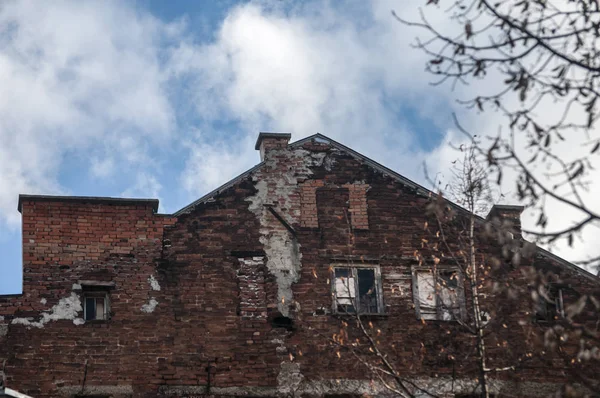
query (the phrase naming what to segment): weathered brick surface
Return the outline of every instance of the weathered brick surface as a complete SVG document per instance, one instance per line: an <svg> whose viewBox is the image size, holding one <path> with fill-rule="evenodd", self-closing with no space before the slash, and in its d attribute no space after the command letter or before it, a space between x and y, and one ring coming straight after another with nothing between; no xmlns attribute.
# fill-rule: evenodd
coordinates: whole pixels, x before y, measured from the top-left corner
<svg viewBox="0 0 600 398"><path fill-rule="evenodd" d="M352 356L332 349L326 338L340 331L339 318L331 314L331 264L342 262L378 265L381 269L385 315L370 320L379 339L400 371L408 377L474 377L474 340L458 323L418 320L413 304L411 267L418 264L413 252L422 247L428 198L324 143L306 143L302 149L267 143L264 167L206 202L177 217L157 215L149 207L68 202L23 202L24 287L22 296L0 298L0 363L5 359L8 386L37 397L62 396L78 392L85 380L86 388L113 388L113 395L158 396L163 394L228 396L240 392L234 389L255 387L254 396L289 393L305 380L323 383L339 379L365 379L366 371ZM482 306L493 309L493 333L488 340L490 358L496 366L511 365L529 349L541 332L519 324L532 309L528 296L515 300L492 292L493 282L522 282L521 270L532 265L531 259L516 268L507 263L489 277L499 278L484 286L488 295ZM64 307L64 298L81 297L76 285L80 280L113 281L116 287L110 293L112 317L108 322L73 323L82 316L81 310L44 321L43 313ZM567 377L560 363L552 367L540 358L531 358L515 373L506 373L497 377L519 381L557 382ZM597 281L567 268L540 254L533 260L533 264L556 273L583 292L598 289ZM501 252L493 242L482 238L478 245L481 257ZM153 300L157 303L150 313L141 310ZM274 324L285 320L285 314L294 325ZM467 306L472 304L467 290Z"/></svg>

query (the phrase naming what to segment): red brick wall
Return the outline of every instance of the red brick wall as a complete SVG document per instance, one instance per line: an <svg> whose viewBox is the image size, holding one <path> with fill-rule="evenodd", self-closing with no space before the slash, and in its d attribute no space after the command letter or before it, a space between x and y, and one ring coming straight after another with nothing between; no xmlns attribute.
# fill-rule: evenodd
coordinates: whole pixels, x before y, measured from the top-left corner
<svg viewBox="0 0 600 398"><path fill-rule="evenodd" d="M64 388L82 386L87 361L86 385L131 388L134 396L155 396L169 387L179 389L242 387L282 388L292 384L299 370L306 380L365 379L366 371L351 355L331 349L327 338L340 331L339 319L331 315L331 264L340 262L373 264L380 266L386 315L370 321L393 362L405 375L474 377L474 338L456 323L418 320L413 304L411 267L418 263L413 253L422 246L428 199L338 151L320 144L314 152L331 158L327 164L320 157L305 163L297 152L288 162L284 155L259 173L267 181L266 198L295 230L292 234L270 213L249 209L249 199L257 197L257 181L251 176L178 218L155 215L150 207L39 202L23 203L24 295L13 298L0 298L0 324L8 325L8 333L0 338L0 362L5 359L8 386L39 397L65 394ZM496 308L494 334L489 340L491 358L496 365L511 364L526 351L528 342L541 333L519 323L531 309L529 296L510 298L505 291L495 294L493 282L485 286L489 308ZM111 294L113 316L110 321L75 325L72 320L51 320L39 328L12 323L15 318L42 319L42 313L73 293L73 284L82 279L114 281L116 285ZM280 319L278 282L287 277L285 267L273 271L268 268L265 244L272 233L287 234L287 245L297 245L302 263L297 282L292 284L293 297L289 312L294 325L273 327L274 319ZM517 373L507 373L497 377L554 382L566 378L560 364L552 369L541 359L532 359ZM559 274L586 292L598 288L595 282L538 256L535 263ZM500 271L490 271L490 281L513 281L525 288L521 271L527 264L512 268L507 261ZM293 168L305 168L308 163L311 171L283 190L277 184L282 175L295 176ZM492 241L480 239L481 257L501 251ZM159 304L150 314L140 310L152 298ZM161 290L153 290L149 278L157 280ZM352 231L344 214L349 214Z"/></svg>
<svg viewBox="0 0 600 398"><path fill-rule="evenodd" d="M69 201L46 202L26 201L22 204L23 226L23 294L13 298L0 298L0 314L8 328L8 335L0 338L0 362L6 359L7 385L35 396L57 396L57 387L82 384L86 359L88 363L87 383L130 384L144 367L138 367L138 361L144 361L146 349L152 347L152 327L159 320L139 310L155 292L151 289L148 279L151 275L156 276L156 266L161 254L163 229L176 219L154 214L152 206L82 203ZM43 312L52 313L52 308L74 293L80 297L81 293L74 284L81 280L112 281L117 285L110 297L113 316L109 322L74 325L72 318L43 322ZM19 319L42 324L42 328L10 323ZM151 362L156 362L156 355L152 354Z"/></svg>

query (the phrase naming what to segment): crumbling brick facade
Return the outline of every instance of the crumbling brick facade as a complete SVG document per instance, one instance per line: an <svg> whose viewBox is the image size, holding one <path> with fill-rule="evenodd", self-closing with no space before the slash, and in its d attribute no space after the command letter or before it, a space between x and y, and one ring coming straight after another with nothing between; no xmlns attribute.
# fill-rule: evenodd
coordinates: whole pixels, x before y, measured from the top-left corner
<svg viewBox="0 0 600 398"><path fill-rule="evenodd" d="M416 313L414 292L415 250L421 248L430 197L422 188L321 135L288 145L289 135L262 134L257 144L263 162L258 167L171 216L157 214L158 201L99 198L21 196L19 207L23 217L23 295L0 298L0 356L9 387L39 398L80 395L149 397L166 396L265 396L384 395L384 391L369 379L362 363L330 346L329 337L340 332L340 318L332 299L333 268L359 268L380 276L379 313L368 318L397 369L408 379L448 397L468 393L476 377L473 339L457 322L425 321ZM494 295L491 288L487 291L489 303L504 300L502 305L493 305L494 334L489 337L490 359L499 366L511 365L530 349L531 327L526 332L521 322L531 310L530 298L511 299ZM534 358L512 373L494 375L496 391L521 396L539 396L556 390L567 376L561 364L550 365ZM598 279L541 250L519 266L505 264L502 278L520 283L522 267L550 270L581 292L598 291ZM106 292L108 319L85 320L86 296L90 292ZM502 216L504 220L518 220L519 208L496 207L491 216ZM478 243L483 256L503 251L501 246L488 239ZM471 306L470 292L466 289L465 306Z"/></svg>

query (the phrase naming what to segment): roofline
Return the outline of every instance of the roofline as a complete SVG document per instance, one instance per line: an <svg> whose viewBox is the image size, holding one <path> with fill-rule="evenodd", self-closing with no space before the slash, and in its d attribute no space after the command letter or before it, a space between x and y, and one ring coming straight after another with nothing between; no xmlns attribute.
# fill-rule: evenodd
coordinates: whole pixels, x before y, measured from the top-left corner
<svg viewBox="0 0 600 398"><path fill-rule="evenodd" d="M21 212L23 202L61 202L84 203L116 205L136 205L151 206L154 212L158 212L159 203L159 199L148 199L126 198L104 197L78 196L65 196L43 195L39 195L19 194L17 211Z"/></svg>
<svg viewBox="0 0 600 398"><path fill-rule="evenodd" d="M494 208L510 210L521 210L521 211L525 209L525 206L519 205L514 205L498 204L494 204L493 207Z"/></svg>
<svg viewBox="0 0 600 398"><path fill-rule="evenodd" d="M320 139L329 143L333 146L348 153L368 165L384 174L388 174L403 184L416 190L417 194L425 196L438 196L436 193L409 179L389 168L320 133L317 133L289 144L288 148L294 148L316 139ZM262 162L207 194L173 214L173 216L177 216L187 213L194 207L230 187L260 168L266 163ZM541 254L563 264L576 271L580 272L586 277L591 278L597 282L600 281L599 277L580 267L536 245L537 251ZM511 205L495 204L490 211L494 209L517 210L523 211L526 206L516 205ZM461 211L471 214L470 211L446 198L443 198L447 203ZM477 222L486 222L486 218L473 213ZM277 136L285 135L288 133L259 133L259 139L261 134L271 134ZM260 143L257 139L257 145Z"/></svg>
<svg viewBox="0 0 600 398"><path fill-rule="evenodd" d="M404 184L412 188L419 190L428 195L433 192L417 183L403 176L381 164L365 156L342 144L330 138L319 133L309 136L290 144L289 147L294 147L301 146L305 143L313 140L317 138L328 141L329 142L340 149L363 161L367 164L381 172L391 175Z"/></svg>
<svg viewBox="0 0 600 398"><path fill-rule="evenodd" d="M319 133L317 133L292 143L288 144L288 148L295 148L315 139L320 139L326 141L339 149L348 153L384 174L388 174L403 184L411 188L415 189L417 193L427 197L431 195L437 196L437 194L430 190L375 161L332 139ZM195 206L206 201L212 197L235 184L264 165L263 161L252 168L210 192L176 212L172 216L178 216L189 212ZM261 134L265 135L278 137L290 135L289 133L259 133L259 139ZM461 211L470 212L449 200L444 199L451 205ZM476 219L480 221L486 221L483 217L475 214Z"/></svg>
<svg viewBox="0 0 600 398"><path fill-rule="evenodd" d="M542 255L560 263L568 267L577 272L579 272L584 276L596 282L596 283L600 282L600 277L588 271L587 270L572 263L551 252L536 245L538 253Z"/></svg>
<svg viewBox="0 0 600 398"><path fill-rule="evenodd" d="M240 181L248 176L248 175L262 167L266 162L262 162L249 169L241 174L229 181L215 189L206 194L200 198L179 210L171 215L178 217L183 214L189 213L195 206L204 202L223 191L234 185Z"/></svg>

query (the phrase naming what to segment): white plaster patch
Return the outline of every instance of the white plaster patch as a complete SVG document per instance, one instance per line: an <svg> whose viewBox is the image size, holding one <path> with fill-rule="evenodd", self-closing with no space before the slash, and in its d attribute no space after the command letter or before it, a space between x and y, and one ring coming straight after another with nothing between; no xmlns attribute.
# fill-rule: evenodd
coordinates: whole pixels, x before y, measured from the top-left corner
<svg viewBox="0 0 600 398"><path fill-rule="evenodd" d="M29 327L43 328L45 324L51 321L64 320L74 320L77 316L78 312L82 311L81 301L78 295L73 291L70 296L62 299L48 311L42 313L42 317L36 322L33 317L23 318L14 318L11 323L14 324L20 324Z"/></svg>
<svg viewBox="0 0 600 398"><path fill-rule="evenodd" d="M153 275L149 275L151 276L148 279L148 281L153 291L160 291L161 289L161 288L158 282Z"/></svg>
<svg viewBox="0 0 600 398"><path fill-rule="evenodd" d="M278 388L277 389L280 394L295 396L296 391L298 391L302 382L304 378L300 370L300 365L295 362L282 362L280 366L280 370L277 379Z"/></svg>
<svg viewBox="0 0 600 398"><path fill-rule="evenodd" d="M81 318L76 318L73 320L73 324L78 325L83 325L85 322L85 320Z"/></svg>
<svg viewBox="0 0 600 398"><path fill-rule="evenodd" d="M42 298L40 301L40 303L44 305L47 304L47 300L46 298Z"/></svg>
<svg viewBox="0 0 600 398"><path fill-rule="evenodd" d="M149 302L143 305L142 304L141 311L146 313L150 313L154 312L155 309L158 304L158 301L157 301L154 297L150 298Z"/></svg>
<svg viewBox="0 0 600 398"><path fill-rule="evenodd" d="M72 290L74 291L79 290L83 289L82 288L80 284L74 283L72 286Z"/></svg>
<svg viewBox="0 0 600 398"><path fill-rule="evenodd" d="M299 182L306 180L312 173L311 168L322 164L326 153L313 153L302 149L290 150L271 150L265 161L265 167L257 171L253 178L255 182L256 194L246 199L250 203L248 209L258 217L261 226L260 233L260 241L263 245L267 258L266 267L276 279L278 287L278 310L285 316L289 316L290 306L294 303L292 289L292 284L299 280L301 268L301 257L300 246L294 238L285 230L269 226L274 217L265 209L265 205L276 204L278 209L284 209L279 214L290 224L298 223L300 215L300 206L293 206L293 197L297 195Z"/></svg>

